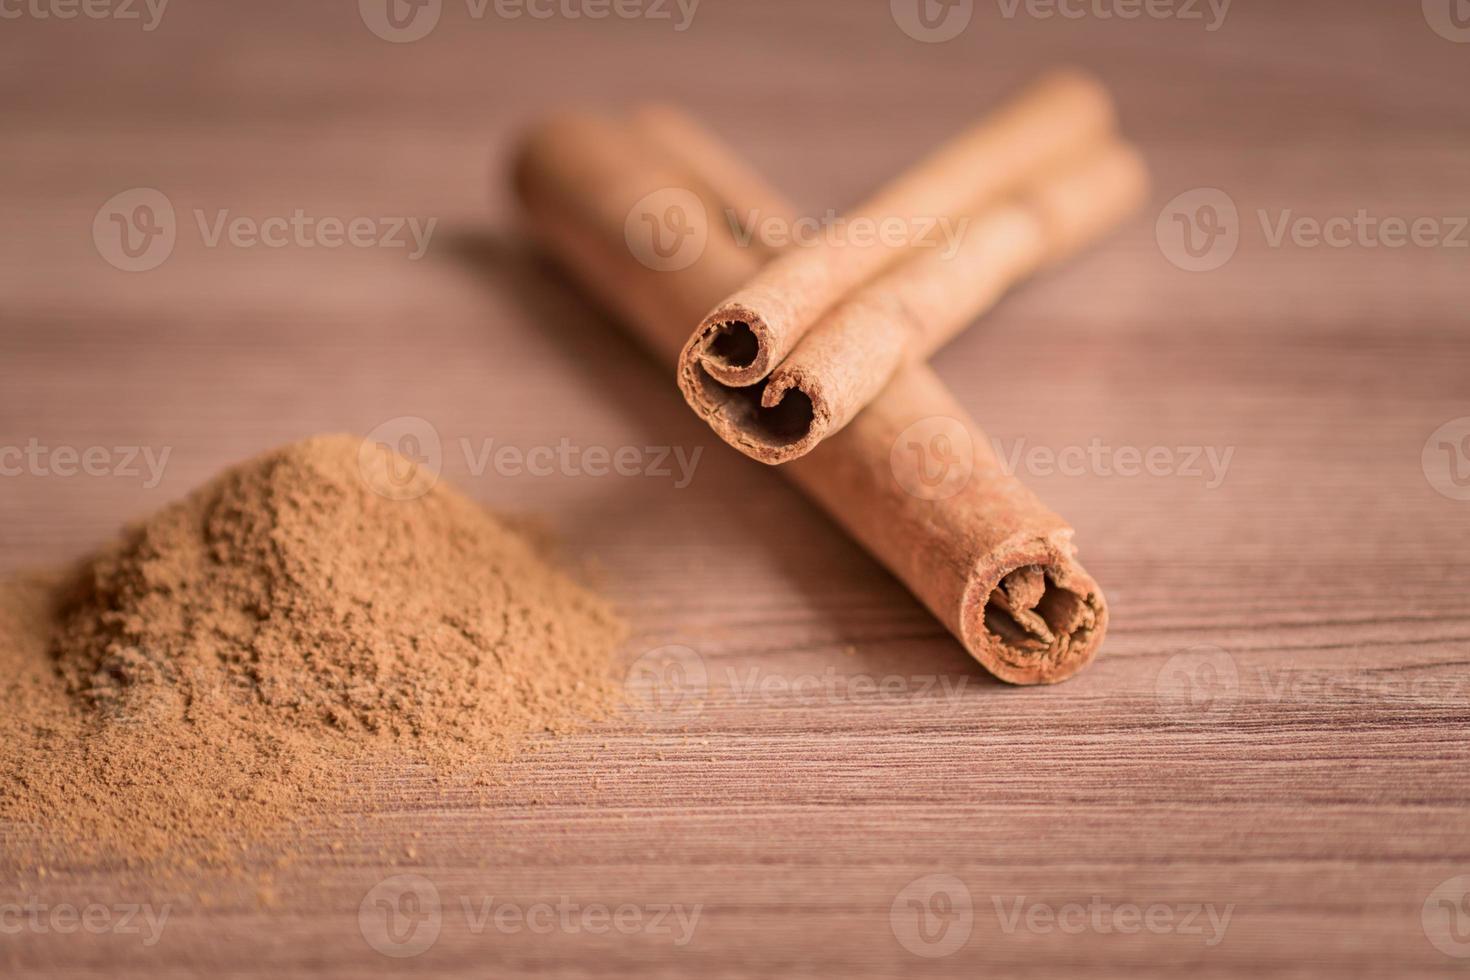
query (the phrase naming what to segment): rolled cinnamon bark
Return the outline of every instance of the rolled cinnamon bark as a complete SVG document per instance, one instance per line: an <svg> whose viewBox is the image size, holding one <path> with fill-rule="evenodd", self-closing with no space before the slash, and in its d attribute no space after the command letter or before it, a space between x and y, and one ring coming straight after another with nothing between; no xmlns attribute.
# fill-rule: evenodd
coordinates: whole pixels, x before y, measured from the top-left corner
<svg viewBox="0 0 1470 980"><path fill-rule="evenodd" d="M781 471L825 510L907 586L993 675L1016 684L1056 683L1091 662L1105 633L1108 609L1097 585L1075 560L1072 529L1002 468L987 439L926 365L907 365L847 427ZM618 313L655 355L672 362L683 346L690 317L750 279L769 256L760 250L740 247L724 223L711 217L730 207L790 215L793 209L756 179L743 181L750 200L715 200L710 197L735 158L709 136L699 150L674 159L653 140L639 137L634 129L585 116L562 116L538 127L523 144L515 168L516 186L531 229L576 276ZM648 201L666 201L671 193L676 201L691 193L700 199L707 238L697 258L675 270L650 269L627 238Z"/></svg>
<svg viewBox="0 0 1470 980"><path fill-rule="evenodd" d="M848 215L848 226L879 227L894 221L946 221L992 200L1040 168L1101 139L1114 125L1113 103L1100 82L1078 71L1059 71L1044 77L970 130L947 143ZM694 379L701 370L720 383L741 388L762 380L782 361L822 313L901 257L911 244L910 237L879 237L871 241L831 242L792 250L719 303L700 323L680 357L680 379Z"/></svg>
<svg viewBox="0 0 1470 980"><path fill-rule="evenodd" d="M847 297L818 321L765 381L741 388L722 384L699 366L681 376L687 399L725 441L763 463L778 464L800 457L841 427L878 394L904 362L924 360L1021 280L1103 234L1142 202L1148 179L1140 156L1130 145L1108 138L1079 157L1054 166L1007 201L965 218L965 230L952 254L932 248L912 250L914 255Z"/></svg>
<svg viewBox="0 0 1470 980"><path fill-rule="evenodd" d="M742 159L735 156L706 128L676 106L662 104L645 104L634 109L629 120L637 137L655 147L666 160L678 161L697 160L700 165L698 171L686 169L684 177L695 182L713 221L733 222L735 203L742 202L778 219L789 218L787 211L765 212L772 202L786 205L764 179ZM751 234L746 245L770 257L778 253L757 236ZM735 225L729 224L732 234Z"/></svg>

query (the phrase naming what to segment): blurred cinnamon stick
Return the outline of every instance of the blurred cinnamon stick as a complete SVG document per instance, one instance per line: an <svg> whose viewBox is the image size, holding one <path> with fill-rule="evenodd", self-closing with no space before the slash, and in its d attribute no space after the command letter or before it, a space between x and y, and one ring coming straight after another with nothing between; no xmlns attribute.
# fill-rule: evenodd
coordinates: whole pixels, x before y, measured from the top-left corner
<svg viewBox="0 0 1470 980"><path fill-rule="evenodd" d="M1102 592L1074 557L1073 530L1000 466L989 441L926 365L906 365L849 425L782 471L909 587L990 673L1015 684L1054 683L1074 674L1093 659L1106 631L1107 611ZM550 119L527 136L515 165L516 186L532 232L660 358L672 363L685 345L689 321L744 284L772 257L768 250L741 247L718 216L728 209L757 209L790 216L795 212L707 133L697 142L649 135L662 124L654 113L626 126L579 114ZM638 260L626 237L640 206L671 190L699 198L706 240L696 260L676 271L659 271ZM751 195L735 201L718 195L736 193ZM681 116L673 126L697 127Z"/></svg>

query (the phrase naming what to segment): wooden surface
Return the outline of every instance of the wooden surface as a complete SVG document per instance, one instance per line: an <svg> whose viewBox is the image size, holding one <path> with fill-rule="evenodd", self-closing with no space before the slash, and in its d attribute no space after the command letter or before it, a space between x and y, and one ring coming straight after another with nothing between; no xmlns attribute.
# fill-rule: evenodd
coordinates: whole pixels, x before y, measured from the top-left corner
<svg viewBox="0 0 1470 980"><path fill-rule="evenodd" d="M0 20L0 446L142 446L171 451L163 479L30 473L0 478L0 569L70 559L244 455L324 429L364 432L401 415L429 419L442 441L445 475L494 508L544 514L577 554L594 557L638 630L627 656L679 644L698 698L649 703L606 731L555 743L515 765L493 808L442 795L413 771L364 773L377 801L359 838L279 872L269 890L234 881L159 882L85 866L0 882L0 964L8 975L669 976L1429 976L1470 970L1470 903L1451 913L1470 876L1470 502L1438 493L1452 459L1426 442L1442 424L1470 415L1470 248L1271 245L1259 216L1446 218L1470 214L1470 47L1436 34L1417 4L1241 3L1214 32L1196 20L1039 19L981 3L967 32L945 44L917 43L898 30L886 4L706 0L685 32L658 21L472 18L455 2L426 39L395 45L370 34L352 4L175 2L152 32L131 20ZM1044 65L1090 65L1113 86L1157 181L1149 208L1103 247L1027 287L936 359L936 367L1003 448L1196 447L1233 452L1224 478L1021 471L1075 525L1083 559L1111 597L1114 625L1096 665L1056 690L1010 689L988 680L922 607L779 478L720 446L609 321L528 252L514 224L502 168L518 127L551 107L671 99L692 108L814 213L849 203ZM402 249L206 247L193 214L261 217L307 215L438 218L427 255L411 262ZM512 444L703 448L695 477L473 474L462 450ZM93 216L109 197L137 186L163 191L179 216L175 251L153 271L126 273L106 263L92 237ZM1220 188L1239 207L1239 252L1216 271L1184 272L1169 261L1154 224L1168 201L1195 188ZM702 908L690 941L660 930L596 934L559 923L544 935L479 922L485 904ZM6 907L168 906L162 934L9 929ZM405 890L439 895L439 918L403 918L396 953L438 936L416 957L383 956L369 939ZM929 917L926 944L913 909L939 888L972 917Z"/></svg>

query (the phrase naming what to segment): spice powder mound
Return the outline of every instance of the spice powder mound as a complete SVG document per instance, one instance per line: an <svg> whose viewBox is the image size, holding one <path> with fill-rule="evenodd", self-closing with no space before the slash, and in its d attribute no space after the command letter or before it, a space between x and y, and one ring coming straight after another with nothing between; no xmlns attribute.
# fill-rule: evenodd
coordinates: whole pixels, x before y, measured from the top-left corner
<svg viewBox="0 0 1470 980"><path fill-rule="evenodd" d="M353 771L376 757L414 760L479 782L529 734L568 731L609 714L618 697L610 668L627 631L608 604L552 567L525 536L402 457L349 436L322 436L279 449L225 472L184 500L164 509L57 583L29 577L0 589L0 709L0 821L25 826L74 853L211 863L293 821L343 810L356 792Z"/></svg>

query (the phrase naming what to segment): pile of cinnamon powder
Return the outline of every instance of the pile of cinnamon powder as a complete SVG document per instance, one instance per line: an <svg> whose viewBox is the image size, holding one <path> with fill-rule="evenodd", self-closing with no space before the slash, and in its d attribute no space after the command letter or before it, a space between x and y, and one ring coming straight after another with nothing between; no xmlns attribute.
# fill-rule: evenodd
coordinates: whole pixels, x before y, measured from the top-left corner
<svg viewBox="0 0 1470 980"><path fill-rule="evenodd" d="M183 501L166 508L62 581L24 580L0 588L0 819L56 844L58 852L215 863L292 822L350 808L357 770L380 760L427 762L436 772L481 778L531 733L565 731L606 714L617 696L609 672L626 630L607 604L551 567L526 537L403 458L347 436L326 436L286 447L229 470Z"/></svg>

